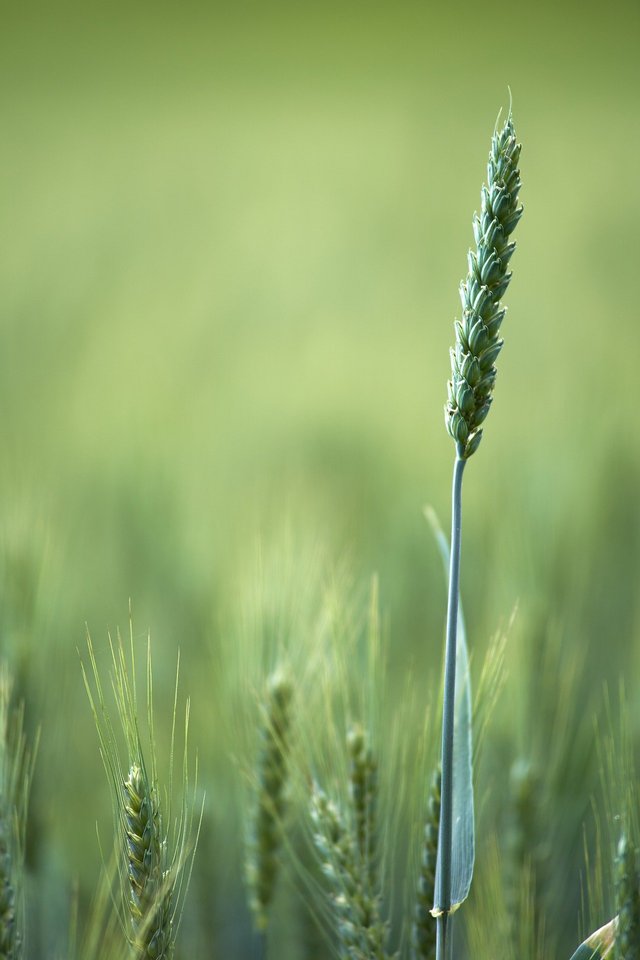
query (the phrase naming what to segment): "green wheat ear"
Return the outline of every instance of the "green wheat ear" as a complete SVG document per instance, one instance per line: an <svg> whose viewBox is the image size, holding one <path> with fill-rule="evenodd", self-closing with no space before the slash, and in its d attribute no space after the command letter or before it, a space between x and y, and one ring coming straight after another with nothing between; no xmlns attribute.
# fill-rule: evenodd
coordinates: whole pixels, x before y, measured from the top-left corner
<svg viewBox="0 0 640 960"><path fill-rule="evenodd" d="M310 811L313 830L313 841L321 862L321 869L328 881L333 920L335 924L340 959L346 960L388 960L385 944L387 936L387 926L380 917L380 897L378 891L372 891L364 877L360 861L360 851L357 833L338 804L330 800L318 785L314 784L312 789Z"/></svg>
<svg viewBox="0 0 640 960"><path fill-rule="evenodd" d="M378 777L377 764L366 731L359 725L354 725L349 731L347 738L347 747L349 758L349 790L353 813L358 855L361 865L363 877L371 890L375 890L378 884L377 869L377 858L376 813L378 786Z"/></svg>
<svg viewBox="0 0 640 960"><path fill-rule="evenodd" d="M173 947L172 889L173 885L167 860L167 842L163 832L161 816L156 787L151 783L144 768L135 762L131 765L123 790L123 814L126 837L127 869L129 888L129 910L135 935L135 946L141 957L160 958L170 957Z"/></svg>
<svg viewBox="0 0 640 960"><path fill-rule="evenodd" d="M164 815L160 803L154 732L153 685L150 642L147 646L146 685L147 743L144 749L137 700L136 665L132 628L130 624L130 648L128 656L119 633L115 643L110 641L111 665L111 683L114 697L116 723L112 722L91 640L87 638L90 673L82 666L86 689L96 724L103 762L111 788L118 848L119 897L114 896L113 901L118 908L120 924L136 960L171 960L190 876L199 828L194 824L187 765L189 702L185 706L184 735L184 753L179 785L174 798L173 780L179 668L176 673L170 752L169 779ZM171 809L173 799L178 799L178 810Z"/></svg>
<svg viewBox="0 0 640 960"><path fill-rule="evenodd" d="M258 789L255 814L247 850L246 871L250 895L250 903L258 931L265 931L268 924L268 909L274 896L278 867L278 855L282 840L282 824L285 808L285 795L287 780L293 687L287 675L279 669L268 680L265 701L263 705L264 717L261 733L261 746L257 765Z"/></svg>
<svg viewBox="0 0 640 960"><path fill-rule="evenodd" d="M507 268L516 244L509 239L523 212L523 207L517 203L521 184L518 163L521 147L516 140L512 118L510 114L501 131L494 133L488 162L487 185L482 187L480 215L474 215L473 226L476 248L468 254L469 275L461 284L462 318L455 323L456 339L455 348L451 350L452 377L448 384L448 401L445 407L445 420L448 431L456 442L461 459L468 459L477 449L482 436L481 425L489 412L496 375L495 361L503 345L499 333L505 311L500 302L512 277Z"/></svg>

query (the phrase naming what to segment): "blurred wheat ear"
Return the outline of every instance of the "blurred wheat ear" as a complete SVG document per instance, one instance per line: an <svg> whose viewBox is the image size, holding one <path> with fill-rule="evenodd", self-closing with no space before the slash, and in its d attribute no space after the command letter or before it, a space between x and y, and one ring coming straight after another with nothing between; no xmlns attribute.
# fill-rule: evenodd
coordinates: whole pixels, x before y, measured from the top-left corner
<svg viewBox="0 0 640 960"><path fill-rule="evenodd" d="M310 811L313 830L313 840L320 859L321 868L327 879L330 891L332 913L340 956L346 960L365 957L371 960L387 960L388 955L385 948L387 926L380 918L380 891L370 889L368 878L363 870L357 833L339 805L331 800L318 785L314 784L312 792Z"/></svg>
<svg viewBox="0 0 640 960"><path fill-rule="evenodd" d="M360 862L363 879L371 891L375 891L379 885L377 866L377 835L376 814L378 785L377 780L378 774L376 761L365 731L360 725L354 725L350 730L347 737L347 746L349 757L349 788L355 825L356 847Z"/></svg>
<svg viewBox="0 0 640 960"><path fill-rule="evenodd" d="M278 869L278 855L282 840L282 822L285 810L285 795L287 780L293 686L284 670L277 670L269 678L263 707L263 720L260 732L261 742L257 764L257 787L256 804L247 844L246 871L251 906L257 928L264 934L268 924L268 910L274 895Z"/></svg>
<svg viewBox="0 0 640 960"><path fill-rule="evenodd" d="M24 857L29 793L35 752L29 750L23 727L23 706L13 707L11 700L12 683L7 668L3 663L0 668L0 960L18 960L23 954L24 934L23 883Z"/></svg>
<svg viewBox="0 0 640 960"><path fill-rule="evenodd" d="M85 684L96 724L101 752L111 789L116 834L120 852L118 859L120 919L134 955L141 960L167 960L172 956L196 847L198 830L194 817L194 805L191 801L187 757L189 717L189 701L185 706L183 763L180 778L178 813L173 815L173 762L177 715L178 667L173 705L169 782L166 792L166 810L160 802L153 714L153 688L150 643L146 646L146 702L147 750L143 748L137 700L136 662L132 630L128 657L120 635L110 644L112 689L117 723L113 724L106 700L94 649L90 637L87 642L92 676L82 667Z"/></svg>

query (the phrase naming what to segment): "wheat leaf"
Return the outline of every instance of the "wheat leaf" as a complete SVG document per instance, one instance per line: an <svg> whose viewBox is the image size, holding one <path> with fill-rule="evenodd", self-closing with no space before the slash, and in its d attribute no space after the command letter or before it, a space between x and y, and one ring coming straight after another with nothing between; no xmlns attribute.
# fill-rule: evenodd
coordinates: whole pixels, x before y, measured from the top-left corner
<svg viewBox="0 0 640 960"><path fill-rule="evenodd" d="M456 673L456 699L454 723L452 867L451 903L452 911L461 905L468 896L472 880L475 856L474 800L472 773L472 704L470 670L464 618L460 603L458 614ZM445 575L448 580L450 550L448 541L433 510L427 507L425 514L430 525L442 559Z"/></svg>
<svg viewBox="0 0 640 960"><path fill-rule="evenodd" d="M605 960L610 957L615 945L617 922L617 918L615 918L593 933L579 946L572 956L570 960Z"/></svg>

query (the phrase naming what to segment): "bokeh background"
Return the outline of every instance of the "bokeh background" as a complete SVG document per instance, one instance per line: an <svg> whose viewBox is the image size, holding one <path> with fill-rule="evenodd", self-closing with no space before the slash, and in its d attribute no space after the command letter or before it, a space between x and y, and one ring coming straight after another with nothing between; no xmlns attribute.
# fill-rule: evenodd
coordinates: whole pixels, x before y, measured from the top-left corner
<svg viewBox="0 0 640 960"><path fill-rule="evenodd" d="M385 683L391 705L411 673L431 704L438 692L445 596L440 561L422 511L429 502L447 525L453 446L442 425L449 349L492 129L512 90L526 213L519 227L495 401L482 446L466 474L463 593L476 671L492 636L509 623L504 690L491 717L479 769L480 811L499 846L508 832L513 764L532 773L548 804L538 803L537 846L549 877L542 893L549 942L570 953L586 920L582 847L599 778L593 719L604 715L605 686L615 715L619 678L626 674L631 742L638 731L640 518L639 327L637 284L640 128L637 2L606 4L278 3L15 5L3 8L0 50L2 254L0 258L0 624L2 649L25 701L29 728L42 727L28 844L30 957L64 956L72 889L79 886L81 925L101 867L96 825L109 837L109 797L79 666L88 626L100 659L110 631L127 630L131 601L136 642L153 636L158 713L170 709L177 646L182 652L182 688L192 696L192 738L208 800L183 935L191 956L255 955L242 883L242 827L236 802L238 764L227 718L243 663L252 677L268 658L237 638L268 606L269 589L299 598L337 575L348 601L365 599L371 577L377 573L387 655ZM280 956L302 957L300 944L281 932ZM390 876L411 874L411 859L389 866ZM272 629L292 632L285 615Z"/></svg>

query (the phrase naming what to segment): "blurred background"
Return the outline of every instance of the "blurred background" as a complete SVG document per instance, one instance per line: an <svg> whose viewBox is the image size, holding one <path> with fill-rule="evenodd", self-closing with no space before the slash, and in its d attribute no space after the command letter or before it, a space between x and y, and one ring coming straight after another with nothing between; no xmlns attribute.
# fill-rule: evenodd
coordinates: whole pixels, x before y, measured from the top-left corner
<svg viewBox="0 0 640 960"><path fill-rule="evenodd" d="M0 37L1 166L0 347L0 640L33 729L42 726L28 843L30 957L64 956L72 889L79 887L81 926L101 868L96 826L109 838L109 796L80 670L87 627L102 659L110 632L127 631L131 601L135 641L153 637L158 713L170 711L177 646L208 806L182 937L189 956L256 955L243 894L237 768L229 715L244 665L254 679L270 658L245 640L265 632L269 576L279 597L305 597L301 584L340 580L347 604L365 596L376 573L387 654L385 682L391 713L410 673L430 704L438 696L446 585L422 507L431 504L447 527L453 447L442 422L454 321L493 127L512 91L526 210L518 230L495 400L482 445L466 474L462 589L476 671L492 636L509 624L504 689L491 716L477 772L482 834L504 842L519 804L509 807L514 775L523 770L548 800L537 804L548 941L569 956L586 924L582 847L599 778L593 719L604 715L605 688L615 715L619 678L626 674L631 742L638 738L640 515L639 352L636 264L640 210L638 3L613 0L604 8L573 4L284 3L6 5ZM285 598L271 632L294 633ZM303 956L282 933L281 957ZM411 863L388 865L406 879ZM482 874L471 899L483 900Z"/></svg>

